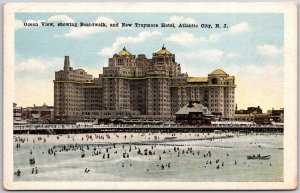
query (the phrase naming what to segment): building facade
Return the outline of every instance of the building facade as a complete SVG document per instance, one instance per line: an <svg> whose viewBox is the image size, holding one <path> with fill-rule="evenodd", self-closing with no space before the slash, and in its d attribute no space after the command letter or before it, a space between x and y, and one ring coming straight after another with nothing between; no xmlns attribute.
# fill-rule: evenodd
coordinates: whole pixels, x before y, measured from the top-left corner
<svg viewBox="0 0 300 193"><path fill-rule="evenodd" d="M40 106L36 106L35 104L31 107L26 107L22 109L22 119L27 121L29 123L50 123L53 121L54 115L54 108L53 106L49 106L44 103L44 104Z"/></svg>
<svg viewBox="0 0 300 193"><path fill-rule="evenodd" d="M235 114L262 114L262 108L261 110L260 106L256 107L247 107L247 110L243 109L239 109L238 111L237 106L236 104L236 107Z"/></svg>
<svg viewBox="0 0 300 193"><path fill-rule="evenodd" d="M13 119L14 123L16 121L21 121L22 120L21 116L22 112L22 107L18 107L16 103L13 103Z"/></svg>
<svg viewBox="0 0 300 193"><path fill-rule="evenodd" d="M273 110L268 110L267 113L268 114L270 115L270 120L274 122L278 122L283 123L284 121L284 108L280 108L282 109L276 109L278 110L272 109Z"/></svg>
<svg viewBox="0 0 300 193"><path fill-rule="evenodd" d="M181 66L175 61L175 54L170 53L164 46L160 50L152 54L152 58L148 59L144 54L134 55L127 51L125 47L118 53L113 55L108 61L108 66L103 68L103 74L99 74L99 78L94 78L82 69L73 69L70 65L69 57L65 55L64 66L63 70L55 72L54 89L54 113L56 121L67 122L73 122L97 118L97 115L105 115L111 118L115 118L116 113L108 113L111 112L128 112L125 117L135 117L139 116L163 119L172 119L177 111L190 101L197 101L207 107L212 113L216 113L227 119L232 118L234 113L235 95L235 77L229 75L222 70L218 69L207 75L207 77L190 77L185 73L181 73Z"/></svg>
<svg viewBox="0 0 300 193"><path fill-rule="evenodd" d="M176 119L176 124L181 125L210 125L214 117L208 109L208 108L197 102L189 101L189 103L185 105L185 106L181 108L175 113Z"/></svg>

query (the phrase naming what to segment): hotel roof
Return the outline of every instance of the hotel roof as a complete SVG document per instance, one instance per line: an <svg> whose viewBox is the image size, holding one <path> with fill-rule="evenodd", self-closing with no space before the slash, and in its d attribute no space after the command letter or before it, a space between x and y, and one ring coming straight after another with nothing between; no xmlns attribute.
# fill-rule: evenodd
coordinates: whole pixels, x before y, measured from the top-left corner
<svg viewBox="0 0 300 193"><path fill-rule="evenodd" d="M187 82L191 83L194 82L208 82L208 78L206 77L188 77L187 80Z"/></svg>
<svg viewBox="0 0 300 193"><path fill-rule="evenodd" d="M174 114L176 115L194 113L203 113L205 115L210 115L211 113L208 109L208 108L199 103L194 102L190 102L187 104Z"/></svg>
<svg viewBox="0 0 300 193"><path fill-rule="evenodd" d="M129 51L128 52L124 46L123 50L118 53L118 55L123 56L131 56L132 55Z"/></svg>
<svg viewBox="0 0 300 193"><path fill-rule="evenodd" d="M232 80L236 77L233 76L229 76L224 79L226 80Z"/></svg>
<svg viewBox="0 0 300 193"><path fill-rule="evenodd" d="M215 70L210 74L215 75L227 75L227 73L220 69L217 69Z"/></svg>
<svg viewBox="0 0 300 193"><path fill-rule="evenodd" d="M164 44L162 48L162 49L156 52L156 54L160 55L171 54L166 48L165 46L164 48Z"/></svg>

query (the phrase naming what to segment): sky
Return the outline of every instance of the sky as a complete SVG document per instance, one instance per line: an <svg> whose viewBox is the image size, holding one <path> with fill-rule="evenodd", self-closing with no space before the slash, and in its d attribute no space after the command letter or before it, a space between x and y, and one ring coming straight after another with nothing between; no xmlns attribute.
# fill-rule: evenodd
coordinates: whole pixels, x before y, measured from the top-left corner
<svg viewBox="0 0 300 193"><path fill-rule="evenodd" d="M15 66L14 81L15 85L14 100L18 105L23 107L44 104L53 105L53 83L55 71L63 69L64 55L70 55L71 67L84 69L95 77L102 72L102 67L108 66L108 58L117 53L124 47L134 55L144 54L149 58L164 45L171 53L175 54L177 63L181 64L182 72L187 72L190 77L205 77L215 69L223 69L227 74L236 76L236 102L240 110L252 106L259 106L265 111L273 108L277 109L283 107L283 75L284 60L283 56L284 38L284 21L283 14L235 13L129 13L27 13L17 12L15 16ZM58 27L57 22L103 22L107 24L116 23L130 23L151 24L172 23L177 27L179 23L198 24L199 28L164 28L106 27ZM42 27L40 22L54 22L55 27ZM24 22L31 23L35 22L39 23L39 27L32 27L24 26ZM226 24L229 28L214 28L215 24ZM200 24L212 24L213 28L202 28Z"/></svg>

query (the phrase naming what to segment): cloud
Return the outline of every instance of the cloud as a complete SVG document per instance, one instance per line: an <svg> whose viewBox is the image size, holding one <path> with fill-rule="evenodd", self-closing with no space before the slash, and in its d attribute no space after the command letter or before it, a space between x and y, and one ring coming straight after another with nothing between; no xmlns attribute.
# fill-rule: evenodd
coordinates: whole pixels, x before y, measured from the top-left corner
<svg viewBox="0 0 300 193"><path fill-rule="evenodd" d="M41 105L45 103L49 105L53 105L53 99L54 94L53 87L53 81L55 77L55 71L62 70L63 68L63 62L64 58L30 58L26 59L18 57L16 61L15 69L14 92L14 101L23 106L32 106L32 104ZM84 69L88 74L92 74L94 77L98 77L101 72L102 74L102 67L105 65L95 65L95 67L77 67L77 65L71 62L71 66L77 69Z"/></svg>
<svg viewBox="0 0 300 193"><path fill-rule="evenodd" d="M279 48L274 45L267 44L263 45L257 46L257 49L258 53L264 56L272 57L277 56L279 56L283 54L283 48Z"/></svg>
<svg viewBox="0 0 300 193"><path fill-rule="evenodd" d="M16 73L36 72L41 73L47 72L47 73L51 71L54 72L54 70L57 70L63 67L63 58L49 58L45 59L39 58L31 58L27 59L19 59L16 61L15 70Z"/></svg>
<svg viewBox="0 0 300 193"><path fill-rule="evenodd" d="M226 54L226 58L231 59L241 58L240 57L240 55L236 53L232 52Z"/></svg>
<svg viewBox="0 0 300 193"><path fill-rule="evenodd" d="M173 42L186 47L190 46L194 46L202 42L208 43L215 42L219 41L222 37L229 35L235 35L243 32L247 32L250 31L250 27L248 23L244 22L241 22L229 28L229 31L218 33L215 32L210 34L206 37L195 37L192 33L184 32L174 33L169 36L171 37L165 38L165 40ZM192 22L193 19L191 18L180 17L176 16L172 16L170 19L171 21L171 18L173 22L178 21L182 21L186 20L188 22Z"/></svg>
<svg viewBox="0 0 300 193"><path fill-rule="evenodd" d="M62 70L64 65L64 58L52 57L54 58L30 58L26 59L22 58L18 58L16 61L15 70L17 77L20 76L24 77L26 76L30 76L30 78L33 73L37 76L35 77L44 78L53 77L52 80L54 77L54 72L60 70ZM102 71L103 64L99 65L94 65L94 67L87 67L79 66L71 61L71 62L70 66L74 67L76 69L84 69L88 74L92 74L94 77L98 77L99 73L103 72Z"/></svg>
<svg viewBox="0 0 300 193"><path fill-rule="evenodd" d="M44 71L45 67L46 67L42 62L37 59L28 59L30 60L23 61L19 64L16 65L16 70L17 72L24 71L36 71L36 70L40 71Z"/></svg>
<svg viewBox="0 0 300 193"><path fill-rule="evenodd" d="M171 36L167 38L165 38L165 40L173 42L183 46L192 46L200 42L205 42L206 40L207 39L203 37L199 38L196 38L193 34L186 32L178 32L180 33L175 33L171 34Z"/></svg>
<svg viewBox="0 0 300 193"><path fill-rule="evenodd" d="M226 32L222 32L224 33L213 33L208 36L208 40L211 42L215 42L219 40L222 36L226 34Z"/></svg>
<svg viewBox="0 0 300 193"><path fill-rule="evenodd" d="M201 49L193 52L186 53L182 53L182 55L184 58L193 59L202 59L210 61L216 61L223 57L224 53L222 50L216 49Z"/></svg>
<svg viewBox="0 0 300 193"><path fill-rule="evenodd" d="M151 31L153 32L148 31L144 31L144 32L139 33L137 37L133 37L129 36L125 37L126 36L121 36L116 38L114 43L110 47L106 47L102 48L100 52L97 54L104 56L111 56L118 50L120 46L125 46L125 44L132 44L144 42L144 41L153 37L161 36L162 35L161 32L157 31Z"/></svg>
<svg viewBox="0 0 300 193"><path fill-rule="evenodd" d="M184 23L191 24L195 24L198 22L194 21L196 20L190 17L176 16L171 16L168 21L165 22L168 23L173 23L177 24Z"/></svg>
<svg viewBox="0 0 300 193"><path fill-rule="evenodd" d="M219 33L213 33L209 35L207 39L208 39L209 42L214 42L218 41L223 37L229 35L236 35L242 33L249 32L250 30L250 25L246 22L243 22L239 23L230 27L229 29L230 30L225 32Z"/></svg>
<svg viewBox="0 0 300 193"><path fill-rule="evenodd" d="M66 23L70 22L72 22L70 23L75 22L75 20L66 15L56 15L52 16L48 18L48 22L62 22Z"/></svg>
<svg viewBox="0 0 300 193"><path fill-rule="evenodd" d="M40 105L44 103L49 105L53 105L53 81L55 76L54 72L63 68L63 58L22 58L17 54L15 63L14 92L14 101L23 106L32 106L33 104Z"/></svg>
<svg viewBox="0 0 300 193"><path fill-rule="evenodd" d="M239 23L235 25L230 27L229 32L232 34L246 32L250 31L250 27L248 23L246 22L242 22L240 23Z"/></svg>
<svg viewBox="0 0 300 193"><path fill-rule="evenodd" d="M15 20L15 29L20 29L24 27L24 22L20 20Z"/></svg>

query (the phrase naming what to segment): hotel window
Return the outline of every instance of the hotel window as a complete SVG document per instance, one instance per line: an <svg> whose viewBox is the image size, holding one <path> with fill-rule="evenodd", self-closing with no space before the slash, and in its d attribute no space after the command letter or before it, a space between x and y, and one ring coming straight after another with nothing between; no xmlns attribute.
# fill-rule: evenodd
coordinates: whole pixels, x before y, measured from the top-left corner
<svg viewBox="0 0 300 193"><path fill-rule="evenodd" d="M123 63L123 59L118 59L117 63L118 65L122 65Z"/></svg>
<svg viewBox="0 0 300 193"><path fill-rule="evenodd" d="M160 63L158 64L163 63L163 58L158 58L157 63Z"/></svg>

